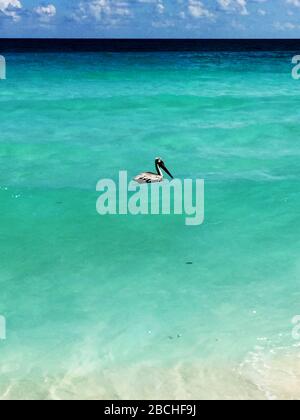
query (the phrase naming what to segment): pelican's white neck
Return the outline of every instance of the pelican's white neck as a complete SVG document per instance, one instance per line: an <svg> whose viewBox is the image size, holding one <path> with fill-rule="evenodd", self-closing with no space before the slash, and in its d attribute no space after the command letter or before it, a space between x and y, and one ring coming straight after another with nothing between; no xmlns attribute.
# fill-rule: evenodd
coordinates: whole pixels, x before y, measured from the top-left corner
<svg viewBox="0 0 300 420"><path fill-rule="evenodd" d="M156 168L158 175L163 176L163 175L160 165L159 166L158 162L156 162Z"/></svg>

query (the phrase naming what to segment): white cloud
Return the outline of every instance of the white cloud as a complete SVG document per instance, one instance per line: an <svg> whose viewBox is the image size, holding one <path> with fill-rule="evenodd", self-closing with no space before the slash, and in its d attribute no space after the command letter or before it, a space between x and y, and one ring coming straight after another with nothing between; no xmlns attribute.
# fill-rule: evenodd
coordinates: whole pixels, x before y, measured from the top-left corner
<svg viewBox="0 0 300 420"><path fill-rule="evenodd" d="M72 16L77 21L84 22L82 21L94 20L105 25L114 25L119 23L123 20L127 20L136 17L141 9L141 6L151 6L152 10L147 12L151 19L157 23L163 23L158 20L163 19L166 13L165 0L135 0L134 2L131 0L80 0ZM154 18L157 17L157 22Z"/></svg>
<svg viewBox="0 0 300 420"><path fill-rule="evenodd" d="M108 19L114 19L130 15L130 11L129 4L124 0L81 0L74 16L76 20L84 20L90 18L92 18L98 21L104 21Z"/></svg>
<svg viewBox="0 0 300 420"><path fill-rule="evenodd" d="M163 14L165 10L164 0L137 0L138 3L149 4L150 4L154 5L158 13Z"/></svg>
<svg viewBox="0 0 300 420"><path fill-rule="evenodd" d="M248 15L249 13L247 7L247 0L218 0L218 2L222 9L223 9L226 11L233 12L237 12L241 14L242 15Z"/></svg>
<svg viewBox="0 0 300 420"><path fill-rule="evenodd" d="M0 0L0 13L2 13L6 16L10 17L11 18L15 21L17 21L21 18L20 17L18 13L18 10L22 8L22 5L20 1L18 0Z"/></svg>
<svg viewBox="0 0 300 420"><path fill-rule="evenodd" d="M34 11L39 17L42 21L48 21L56 15L56 8L54 5L50 4L48 5L35 7Z"/></svg>
<svg viewBox="0 0 300 420"><path fill-rule="evenodd" d="M263 9L258 9L258 11L257 11L260 16L266 16L267 12Z"/></svg>
<svg viewBox="0 0 300 420"><path fill-rule="evenodd" d="M274 26L277 30L284 31L289 31L298 30L300 29L300 25L292 23L293 22L286 22L282 23L280 22L276 22L274 25Z"/></svg>
<svg viewBox="0 0 300 420"><path fill-rule="evenodd" d="M165 10L165 7L162 1L158 1L157 5L156 5L158 13L163 14Z"/></svg>
<svg viewBox="0 0 300 420"><path fill-rule="evenodd" d="M201 1L199 0L189 0L188 8L190 15L194 17L195 18L200 18L204 17L209 18L213 17L213 14L207 9L205 7Z"/></svg>
<svg viewBox="0 0 300 420"><path fill-rule="evenodd" d="M296 7L300 7L300 0L286 0L287 3L292 5Z"/></svg>

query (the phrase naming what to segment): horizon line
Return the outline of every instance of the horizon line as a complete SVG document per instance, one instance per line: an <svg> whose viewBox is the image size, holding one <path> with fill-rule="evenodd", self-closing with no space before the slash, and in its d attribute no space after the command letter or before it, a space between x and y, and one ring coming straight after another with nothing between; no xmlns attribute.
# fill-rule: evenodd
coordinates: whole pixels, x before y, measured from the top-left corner
<svg viewBox="0 0 300 420"><path fill-rule="evenodd" d="M0 38L0 53L13 52L119 52L205 52L216 51L223 52L265 52L292 51L296 53L300 52L300 39L284 38L178 38Z"/></svg>

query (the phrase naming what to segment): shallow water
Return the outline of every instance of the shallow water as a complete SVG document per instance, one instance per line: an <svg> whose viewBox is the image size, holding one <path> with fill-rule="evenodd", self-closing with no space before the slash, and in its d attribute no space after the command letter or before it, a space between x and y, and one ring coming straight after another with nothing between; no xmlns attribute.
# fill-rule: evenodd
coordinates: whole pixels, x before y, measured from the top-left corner
<svg viewBox="0 0 300 420"><path fill-rule="evenodd" d="M8 79L0 83L0 196L1 204L0 235L0 313L7 318L7 341L0 341L0 396L4 398L300 398L299 343L292 338L292 318L300 313L299 128L300 84L291 78L291 58L288 54L180 53L133 54L16 54L7 56ZM173 174L179 178L204 178L206 183L205 223L198 227L186 227L182 216L99 216L96 212L96 183L101 178L117 178L119 170L127 170L132 177L142 170L153 170L153 158L160 154Z"/></svg>

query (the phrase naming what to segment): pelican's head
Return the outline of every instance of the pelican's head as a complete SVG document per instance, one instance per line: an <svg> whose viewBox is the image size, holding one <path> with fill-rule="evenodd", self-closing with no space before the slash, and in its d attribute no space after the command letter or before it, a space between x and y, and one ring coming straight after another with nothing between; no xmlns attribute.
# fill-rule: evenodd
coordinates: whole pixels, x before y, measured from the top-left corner
<svg viewBox="0 0 300 420"><path fill-rule="evenodd" d="M166 167L164 161L160 158L159 157L155 159L155 162L156 166L160 167L163 170L173 179L173 177Z"/></svg>

